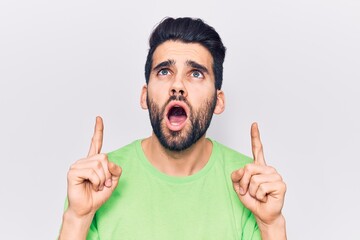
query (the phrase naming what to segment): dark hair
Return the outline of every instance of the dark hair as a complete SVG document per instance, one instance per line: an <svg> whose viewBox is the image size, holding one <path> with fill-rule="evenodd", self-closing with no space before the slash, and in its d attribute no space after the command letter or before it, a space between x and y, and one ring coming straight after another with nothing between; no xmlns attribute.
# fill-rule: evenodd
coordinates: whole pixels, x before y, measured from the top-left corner
<svg viewBox="0 0 360 240"><path fill-rule="evenodd" d="M146 82L148 84L151 70L153 54L158 46L164 42L169 40L180 41L186 43L198 43L205 47L211 54L213 58L213 70L215 78L215 85L216 89L221 89L223 74L223 65L226 49L222 42L220 37L213 27L209 26L200 19L195 19L187 17L185 18L176 18L176 19L168 17L161 21L157 27L155 28L150 36L149 43L150 48L147 57L145 68L145 74Z"/></svg>

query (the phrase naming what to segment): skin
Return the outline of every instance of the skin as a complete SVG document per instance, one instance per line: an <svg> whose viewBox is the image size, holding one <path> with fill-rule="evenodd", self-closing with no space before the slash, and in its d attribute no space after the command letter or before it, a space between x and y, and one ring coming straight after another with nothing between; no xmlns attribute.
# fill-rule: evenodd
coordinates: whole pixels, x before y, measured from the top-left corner
<svg viewBox="0 0 360 240"><path fill-rule="evenodd" d="M69 205L63 216L62 228L61 229L59 239L86 239L86 236L95 213L99 208L111 195L118 183L122 170L120 167L113 163L108 161L106 154L100 154L103 141L103 121L101 117L97 117L93 136L91 142L89 152L86 158L78 160L71 166L67 176L68 184L68 189L67 193L69 202Z"/></svg>
<svg viewBox="0 0 360 240"><path fill-rule="evenodd" d="M221 114L225 107L225 97L223 91L215 89L215 82L212 67L213 59L209 51L201 45L194 43L184 43L177 41L167 41L157 47L153 56L153 64L149 83L142 88L140 102L142 108L147 110L147 96L160 106L164 105L171 95L180 94L185 97L195 111L201 108L203 103L216 94L217 102L214 110L214 114ZM92 220L96 211L111 195L118 183L121 173L121 168L108 160L106 154L100 154L103 136L103 123L101 118L97 116L94 134L88 156L74 163L68 173L68 190L69 206L64 215L59 239L85 239ZM257 123L251 125L251 140L254 162L234 171L230 176L239 199L255 216L263 239L286 239L285 220L281 211L283 206L286 186L281 177L274 168L266 165ZM182 151L171 151L163 147L153 132L150 137L142 141L142 147L147 158L159 171L172 176L189 176L201 170L206 164L211 154L212 148L212 143L203 136L190 147ZM155 67L171 59L172 64L160 69ZM181 130L186 135L190 123L187 119ZM194 62L208 70L202 72L188 62ZM163 123L165 133L169 133L168 124Z"/></svg>
<svg viewBox="0 0 360 240"><path fill-rule="evenodd" d="M251 127L251 143L254 162L245 166L245 167L235 171L232 173L231 177L234 189L240 200L254 215L257 221L263 239L286 239L286 233L285 220L281 212L284 203L284 199L286 190L286 186L281 177L273 167L266 165L263 151L263 147L260 139L260 135L257 123L253 123Z"/></svg>
<svg viewBox="0 0 360 240"><path fill-rule="evenodd" d="M174 94L182 94L191 104L196 112L206 100L211 99L215 92L217 96L217 103L214 110L215 115L223 112L225 107L225 100L224 93L220 90L216 90L214 76L212 69L212 57L209 51L199 44L186 44L176 41L168 41L158 46L153 55L153 68L150 74L149 84L144 86L142 90L140 103L143 109L148 109L146 98L148 97L160 105L165 104L169 97ZM154 133L142 142L143 149L147 157L152 164L161 171L169 175L176 176L188 176L194 174L205 166L210 156L212 148L212 143L203 136L194 144L189 148L184 151L178 152L169 151L162 146ZM162 69L154 69L158 64L171 60L175 63ZM209 71L202 71L189 65L189 60L198 63ZM188 119L186 125L182 131L186 131L189 127L189 121ZM165 135L170 131L166 126L165 128ZM160 70L168 70L167 74Z"/></svg>

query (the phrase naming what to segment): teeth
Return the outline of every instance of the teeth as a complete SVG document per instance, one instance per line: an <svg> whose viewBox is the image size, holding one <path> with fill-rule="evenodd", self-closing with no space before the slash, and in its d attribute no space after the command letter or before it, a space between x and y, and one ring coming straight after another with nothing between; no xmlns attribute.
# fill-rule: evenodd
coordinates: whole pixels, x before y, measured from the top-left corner
<svg viewBox="0 0 360 240"><path fill-rule="evenodd" d="M180 124L181 123L177 123L174 122L170 124L174 126L179 126Z"/></svg>

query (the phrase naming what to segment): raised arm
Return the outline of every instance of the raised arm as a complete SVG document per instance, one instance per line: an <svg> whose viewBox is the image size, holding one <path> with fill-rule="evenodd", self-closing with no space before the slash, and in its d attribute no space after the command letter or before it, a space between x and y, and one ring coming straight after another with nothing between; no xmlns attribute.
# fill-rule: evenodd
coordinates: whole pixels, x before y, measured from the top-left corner
<svg viewBox="0 0 360 240"><path fill-rule="evenodd" d="M95 126L94 135L93 135L88 156L75 162L69 169L67 177L68 184L67 191L69 205L67 209L64 213L59 239L63 240L74 239L85 239L95 213L102 204L106 202L116 187L118 183L121 173L121 168L112 162L109 162L106 154L100 154L103 141L103 122L101 117L97 117Z"/></svg>
<svg viewBox="0 0 360 240"><path fill-rule="evenodd" d="M251 129L251 135L252 151L254 159L254 163L248 164L243 168L242 168L233 172L232 175L233 186L240 200L254 215L257 221L261 234L263 240L282 240L286 239L286 229L284 216L282 214L282 209L284 202L284 198L286 190L286 186L278 172L273 167L267 166L264 156L263 149L257 124L253 123Z"/></svg>

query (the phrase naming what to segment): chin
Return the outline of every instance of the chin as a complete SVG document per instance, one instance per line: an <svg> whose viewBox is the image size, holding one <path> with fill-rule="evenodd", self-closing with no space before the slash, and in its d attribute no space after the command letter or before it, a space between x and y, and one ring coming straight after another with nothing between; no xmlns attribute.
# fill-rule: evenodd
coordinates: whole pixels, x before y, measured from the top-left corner
<svg viewBox="0 0 360 240"><path fill-rule="evenodd" d="M201 137L202 136L195 138L197 137L193 135L193 132L189 126L185 126L182 130L178 131L172 131L166 128L166 127L162 129L162 133L158 136L157 136L162 146L167 149L171 151L183 151L189 148L195 144Z"/></svg>

